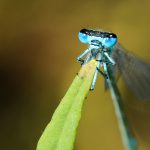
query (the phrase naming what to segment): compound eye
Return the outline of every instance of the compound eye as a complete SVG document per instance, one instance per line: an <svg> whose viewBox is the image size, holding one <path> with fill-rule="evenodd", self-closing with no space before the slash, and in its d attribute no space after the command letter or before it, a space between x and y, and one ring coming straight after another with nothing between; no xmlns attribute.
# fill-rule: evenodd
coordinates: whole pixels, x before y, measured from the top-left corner
<svg viewBox="0 0 150 150"><path fill-rule="evenodd" d="M89 37L86 33L81 30L78 34L78 39L79 37L80 42L87 44L89 43L89 42L88 38L89 40L88 36ZM83 30L84 30L84 29L83 28Z"/></svg>
<svg viewBox="0 0 150 150"><path fill-rule="evenodd" d="M117 42L117 36L114 34L113 36L112 34L108 37L104 38L103 43L104 46L108 48L111 47L113 47ZM114 35L115 35L115 36L114 37Z"/></svg>
<svg viewBox="0 0 150 150"><path fill-rule="evenodd" d="M110 35L109 33L109 38L117 38L116 34L111 33Z"/></svg>
<svg viewBox="0 0 150 150"><path fill-rule="evenodd" d="M87 29L82 29L81 28L80 33L84 33L87 34Z"/></svg>

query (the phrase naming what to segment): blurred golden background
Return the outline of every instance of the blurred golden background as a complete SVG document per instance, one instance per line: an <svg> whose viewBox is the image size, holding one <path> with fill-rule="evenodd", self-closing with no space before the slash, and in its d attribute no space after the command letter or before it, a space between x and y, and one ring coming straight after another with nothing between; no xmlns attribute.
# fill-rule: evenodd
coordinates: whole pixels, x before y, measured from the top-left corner
<svg viewBox="0 0 150 150"><path fill-rule="evenodd" d="M150 57L150 43L149 39L150 31L150 0L100 0L92 1L88 0L84 1L55 0L41 0L21 1L1 0L0 3L0 89L0 114L1 118L0 129L0 149L10 150L31 150L36 149L37 142L47 124L50 120L55 109L64 95L81 66L76 61L76 57L88 46L79 42L78 37L78 32L82 27L96 29L100 28L114 32L118 35L119 42L132 52L144 59L148 62ZM85 103L75 145L75 150L123 150L119 131L114 109L109 92L104 92L103 77L99 76L94 92L91 91ZM126 112L132 129L139 143L139 150L150 150L150 102L144 102L136 100L126 89L120 79L119 84L123 98Z"/></svg>

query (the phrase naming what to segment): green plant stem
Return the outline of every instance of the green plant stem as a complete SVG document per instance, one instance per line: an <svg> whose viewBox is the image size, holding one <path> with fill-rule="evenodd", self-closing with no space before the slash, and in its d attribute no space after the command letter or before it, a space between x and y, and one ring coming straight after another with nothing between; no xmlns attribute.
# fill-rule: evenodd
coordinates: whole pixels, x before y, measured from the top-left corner
<svg viewBox="0 0 150 150"><path fill-rule="evenodd" d="M78 74L75 78L69 89L64 97L61 101L59 105L54 113L52 118L50 122L47 126L38 142L37 146L37 150L72 150L73 148L74 143L76 134L76 130L78 126L80 118L81 118L81 112L84 100L86 97L89 91L93 78L97 62L93 60L88 63L84 65L83 66Z"/></svg>

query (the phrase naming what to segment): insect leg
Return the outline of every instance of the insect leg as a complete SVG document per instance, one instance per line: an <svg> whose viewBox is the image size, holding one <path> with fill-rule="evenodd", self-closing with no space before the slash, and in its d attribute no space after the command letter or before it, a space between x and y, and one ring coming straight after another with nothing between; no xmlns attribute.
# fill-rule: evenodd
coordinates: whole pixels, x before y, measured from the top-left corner
<svg viewBox="0 0 150 150"><path fill-rule="evenodd" d="M92 55L91 52L89 52L85 60L84 59L84 64L88 62L92 59Z"/></svg>
<svg viewBox="0 0 150 150"><path fill-rule="evenodd" d="M96 82L99 70L98 72L99 69L100 71L99 67L100 69L101 62L99 60L95 71L95 72L93 80L91 86L90 90L94 90L94 89ZM102 59L101 58L101 54L99 52L98 56L98 60Z"/></svg>
<svg viewBox="0 0 150 150"><path fill-rule="evenodd" d="M101 75L106 79L108 78L107 74L106 74L98 68L96 68Z"/></svg>
<svg viewBox="0 0 150 150"><path fill-rule="evenodd" d="M109 56L107 52L104 52L104 54L112 64L113 65L115 65L116 64L114 60Z"/></svg>
<svg viewBox="0 0 150 150"><path fill-rule="evenodd" d="M77 57L77 61L81 61L82 62L83 61L82 58L84 56L90 51L90 49L86 49L82 54Z"/></svg>

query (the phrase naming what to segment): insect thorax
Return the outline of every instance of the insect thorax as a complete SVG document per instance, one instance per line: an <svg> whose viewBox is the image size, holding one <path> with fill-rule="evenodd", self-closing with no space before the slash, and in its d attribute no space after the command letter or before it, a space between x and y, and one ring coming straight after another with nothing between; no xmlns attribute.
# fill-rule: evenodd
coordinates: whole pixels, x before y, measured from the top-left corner
<svg viewBox="0 0 150 150"><path fill-rule="evenodd" d="M93 48L91 51L92 55L95 56L100 52L100 48L96 49L97 48Z"/></svg>

